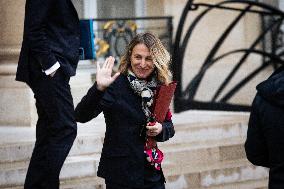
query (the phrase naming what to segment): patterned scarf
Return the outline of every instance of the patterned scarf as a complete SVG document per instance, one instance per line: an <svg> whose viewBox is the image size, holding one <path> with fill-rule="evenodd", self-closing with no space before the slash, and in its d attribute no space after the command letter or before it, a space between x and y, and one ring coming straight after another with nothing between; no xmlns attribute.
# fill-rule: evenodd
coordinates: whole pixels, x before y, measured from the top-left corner
<svg viewBox="0 0 284 189"><path fill-rule="evenodd" d="M156 90L157 85L157 81L155 77L152 77L150 81L149 81L138 79L132 71L128 70L128 74L127 77L130 83L131 88L135 91L134 92L140 96L141 96L142 100L142 109L147 119L147 122L149 122L151 118L151 114L150 107L151 107L153 103L154 93L155 88Z"/></svg>
<svg viewBox="0 0 284 189"><path fill-rule="evenodd" d="M132 71L128 70L128 74L127 77L130 83L131 88L133 89L135 93L142 97L142 109L147 119L147 123L151 122L149 123L155 126L155 122L153 122L153 118L150 109L153 103L154 99L154 91L156 88L158 83L155 77L152 77L150 81L149 81L138 79ZM147 137L146 140L144 147L144 151L145 157L150 164L152 166L157 170L161 170L161 163L163 159L163 152L158 149L157 144L154 138L152 137Z"/></svg>

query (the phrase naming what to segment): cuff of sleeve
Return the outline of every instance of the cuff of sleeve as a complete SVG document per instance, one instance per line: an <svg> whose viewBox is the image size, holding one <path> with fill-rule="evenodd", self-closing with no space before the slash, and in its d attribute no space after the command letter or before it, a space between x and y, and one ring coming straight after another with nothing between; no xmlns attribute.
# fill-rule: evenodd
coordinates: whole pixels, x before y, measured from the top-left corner
<svg viewBox="0 0 284 189"><path fill-rule="evenodd" d="M164 140L165 136L164 137L165 133L165 127L163 123L162 125L162 129L161 133L160 133L154 138L158 141L156 142L163 142L165 139Z"/></svg>
<svg viewBox="0 0 284 189"><path fill-rule="evenodd" d="M60 66L59 62L57 61L53 66L48 69L44 71L46 75L49 75L58 69Z"/></svg>
<svg viewBox="0 0 284 189"><path fill-rule="evenodd" d="M105 91L101 91L97 89L97 83L95 83L90 89L90 93L97 97L101 98L103 96L104 92Z"/></svg>

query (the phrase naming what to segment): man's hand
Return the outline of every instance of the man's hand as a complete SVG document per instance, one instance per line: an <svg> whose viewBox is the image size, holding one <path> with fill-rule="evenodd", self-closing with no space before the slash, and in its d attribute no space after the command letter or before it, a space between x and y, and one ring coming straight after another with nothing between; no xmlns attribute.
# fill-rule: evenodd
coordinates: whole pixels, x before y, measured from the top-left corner
<svg viewBox="0 0 284 189"><path fill-rule="evenodd" d="M105 61L101 68L98 62L97 65L97 70L96 75L97 89L101 91L104 91L110 84L114 82L117 77L118 77L120 73L118 72L113 76L111 76L112 72L112 67L113 69L115 59L111 56L109 56Z"/></svg>
<svg viewBox="0 0 284 189"><path fill-rule="evenodd" d="M157 122L156 123L156 124L152 126L151 127L149 122L148 125L145 127L148 129L146 133L147 133L147 136L152 136L152 137L156 136L162 132L162 124L161 124Z"/></svg>

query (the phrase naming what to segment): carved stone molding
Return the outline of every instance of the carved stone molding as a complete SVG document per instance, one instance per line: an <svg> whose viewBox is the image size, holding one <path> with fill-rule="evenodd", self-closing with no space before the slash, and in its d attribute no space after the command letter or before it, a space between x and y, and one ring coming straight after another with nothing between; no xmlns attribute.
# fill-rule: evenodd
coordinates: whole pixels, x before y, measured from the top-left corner
<svg viewBox="0 0 284 189"><path fill-rule="evenodd" d="M1 45L0 48L0 66L1 64L5 64L9 63L11 64L15 64L17 63L20 52L20 46L18 45L4 45L6 46ZM1 72L3 70L0 70L0 74Z"/></svg>

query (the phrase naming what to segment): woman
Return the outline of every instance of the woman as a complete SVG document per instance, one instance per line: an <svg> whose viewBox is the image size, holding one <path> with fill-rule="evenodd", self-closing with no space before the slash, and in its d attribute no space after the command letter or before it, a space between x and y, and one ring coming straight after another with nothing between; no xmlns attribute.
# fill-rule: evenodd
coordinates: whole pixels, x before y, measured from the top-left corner
<svg viewBox="0 0 284 189"><path fill-rule="evenodd" d="M98 176L105 178L106 186L107 189L149 188L150 189L163 189L165 180L162 170L148 162L144 149L146 137L154 137L156 141L166 141L174 135L174 130L169 111L164 123L156 123L150 127L151 115L151 107L153 100L154 90L158 84L168 84L170 81L170 72L168 68L170 57L160 40L150 33L138 34L132 41L131 41L126 50L125 54L122 58L118 73L111 77L114 61L114 57L109 57L101 67L97 65L96 83L90 88L87 94L78 105L75 110L76 114L76 118L78 122L87 122L95 117L103 111L106 124L106 132L98 172Z"/></svg>

